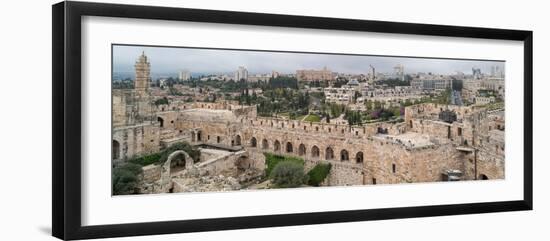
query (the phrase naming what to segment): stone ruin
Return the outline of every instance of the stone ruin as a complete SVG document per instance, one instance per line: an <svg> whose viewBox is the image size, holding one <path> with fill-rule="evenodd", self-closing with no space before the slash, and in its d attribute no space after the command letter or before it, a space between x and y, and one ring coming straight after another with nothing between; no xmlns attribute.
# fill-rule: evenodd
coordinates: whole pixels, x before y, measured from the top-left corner
<svg viewBox="0 0 550 241"><path fill-rule="evenodd" d="M179 150L170 154L166 162L161 165L154 164L143 167L143 175L141 179L139 193L143 194L162 193L195 192L223 191L240 190L259 183L263 180L264 169L254 168L242 168L243 159L247 157L244 152L231 152L213 151L219 155L214 155L206 150L203 156L207 156L209 159L196 163L185 151ZM174 158L183 154L185 162L185 169L173 172L171 165Z"/></svg>

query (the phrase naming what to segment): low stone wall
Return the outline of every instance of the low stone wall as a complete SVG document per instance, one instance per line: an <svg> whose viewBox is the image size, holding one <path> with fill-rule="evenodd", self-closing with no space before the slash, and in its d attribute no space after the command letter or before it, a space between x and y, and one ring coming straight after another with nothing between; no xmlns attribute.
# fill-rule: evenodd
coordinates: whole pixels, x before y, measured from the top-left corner
<svg viewBox="0 0 550 241"><path fill-rule="evenodd" d="M331 163L331 169L328 176L326 178L320 185L323 186L336 186L359 185L363 185L363 173L361 164L357 164L350 162L331 161L317 160L305 160L304 167L305 174L312 169L319 163Z"/></svg>
<svg viewBox="0 0 550 241"><path fill-rule="evenodd" d="M236 163L239 158L247 158L248 160L248 155L246 151L240 151L236 152L230 152L226 155L222 155L206 161L200 163L196 166L202 170L206 170L212 175L216 175L225 170L228 170L236 167Z"/></svg>
<svg viewBox="0 0 550 241"><path fill-rule="evenodd" d="M157 165L153 164L150 165L142 167L143 173L143 181L147 183L152 183L160 179L161 173L161 167Z"/></svg>

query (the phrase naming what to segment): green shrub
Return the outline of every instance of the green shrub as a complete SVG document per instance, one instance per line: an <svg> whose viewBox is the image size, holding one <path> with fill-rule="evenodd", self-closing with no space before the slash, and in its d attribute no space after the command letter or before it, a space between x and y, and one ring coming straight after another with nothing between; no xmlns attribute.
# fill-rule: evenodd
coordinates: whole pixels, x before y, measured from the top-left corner
<svg viewBox="0 0 550 241"><path fill-rule="evenodd" d="M319 186L325 179L329 173L331 169L331 164L329 163L319 163L312 169L307 173L308 178L309 177L308 181L308 185L315 186Z"/></svg>
<svg viewBox="0 0 550 241"><path fill-rule="evenodd" d="M178 150L183 150L197 163L200 159L200 151L195 147L185 142L180 142L175 144L159 152L134 158L128 160L129 163L137 164L143 166L145 166L156 163L157 164L161 164L165 162L170 154Z"/></svg>
<svg viewBox="0 0 550 241"><path fill-rule="evenodd" d="M265 158L266 162L266 167L265 171L266 177L269 177L272 171L277 164L283 161L288 161L296 163L303 166L304 164L304 160L300 158L285 156L278 155L269 153L264 153Z"/></svg>
<svg viewBox="0 0 550 241"><path fill-rule="evenodd" d="M159 105L167 105L169 104L169 100L165 97L163 97L163 98L155 100L154 104L158 106Z"/></svg>
<svg viewBox="0 0 550 241"><path fill-rule="evenodd" d="M136 164L143 166L146 166L155 163L157 163L161 157L161 153L156 153L148 155L147 155L130 159L129 158L128 162Z"/></svg>
<svg viewBox="0 0 550 241"><path fill-rule="evenodd" d="M139 176L142 172L142 169L140 165L132 163L127 163L123 165L112 169L112 191L113 195L118 195L135 194L138 186L139 180Z"/></svg>
<svg viewBox="0 0 550 241"><path fill-rule="evenodd" d="M304 166L292 161L282 161L277 164L273 169L270 176L274 185L280 188L287 188L298 187L307 181L308 176L304 174Z"/></svg>

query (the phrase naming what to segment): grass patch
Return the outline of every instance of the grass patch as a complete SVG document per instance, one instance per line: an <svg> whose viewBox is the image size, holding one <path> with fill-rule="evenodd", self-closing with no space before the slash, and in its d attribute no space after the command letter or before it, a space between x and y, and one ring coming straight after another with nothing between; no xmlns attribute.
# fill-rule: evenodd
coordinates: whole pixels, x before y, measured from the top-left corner
<svg viewBox="0 0 550 241"><path fill-rule="evenodd" d="M290 114L287 112L280 112L282 113L277 113L277 116L282 117L290 118L289 117Z"/></svg>
<svg viewBox="0 0 550 241"><path fill-rule="evenodd" d="M292 118L294 120L301 120L307 115L297 115Z"/></svg>
<svg viewBox="0 0 550 241"><path fill-rule="evenodd" d="M304 121L315 122L320 122L321 120L320 116L312 114L309 114L304 120Z"/></svg>
<svg viewBox="0 0 550 241"><path fill-rule="evenodd" d="M313 186L319 186L325 179L329 173L331 169L331 164L329 163L319 163L312 169L307 173L308 178L309 177L308 181L308 185Z"/></svg>

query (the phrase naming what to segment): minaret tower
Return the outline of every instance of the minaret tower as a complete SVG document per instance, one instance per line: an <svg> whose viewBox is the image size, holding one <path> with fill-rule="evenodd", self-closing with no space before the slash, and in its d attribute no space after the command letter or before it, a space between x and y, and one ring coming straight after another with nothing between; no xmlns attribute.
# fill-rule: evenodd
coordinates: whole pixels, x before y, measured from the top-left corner
<svg viewBox="0 0 550 241"><path fill-rule="evenodd" d="M142 54L138 59L135 64L135 80L134 87L137 95L142 96L148 95L147 91L150 83L151 78L150 77L150 63L149 63L146 55L145 55L143 51Z"/></svg>

